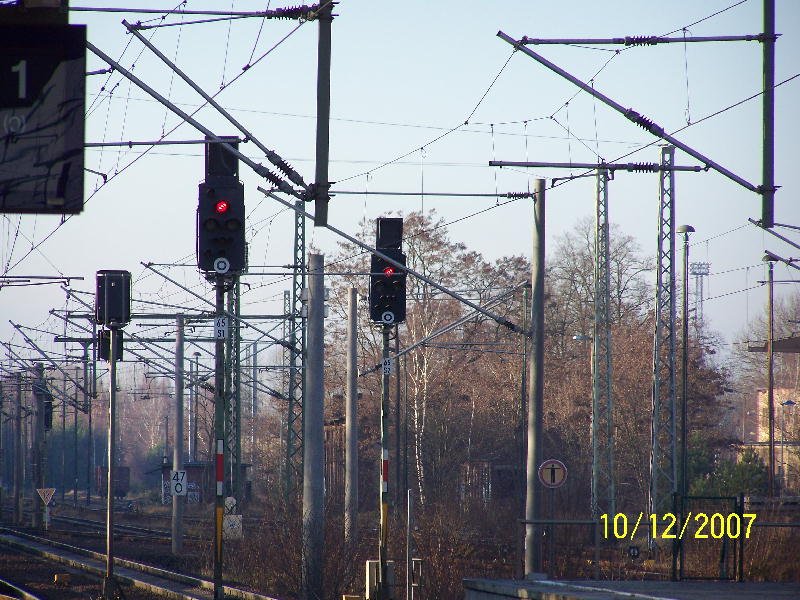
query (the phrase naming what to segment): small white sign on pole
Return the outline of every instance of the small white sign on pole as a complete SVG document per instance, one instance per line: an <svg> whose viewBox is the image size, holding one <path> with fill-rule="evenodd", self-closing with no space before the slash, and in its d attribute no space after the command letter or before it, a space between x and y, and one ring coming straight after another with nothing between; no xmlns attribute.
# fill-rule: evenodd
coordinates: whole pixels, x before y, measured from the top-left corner
<svg viewBox="0 0 800 600"><path fill-rule="evenodd" d="M243 535L242 520L242 515L229 514L223 516L223 522L222 526L223 538L227 540L242 539Z"/></svg>
<svg viewBox="0 0 800 600"><path fill-rule="evenodd" d="M383 364L382 362L383 369L383 373L387 375L391 375L393 366L392 361L393 360L389 357L383 359Z"/></svg>
<svg viewBox="0 0 800 600"><path fill-rule="evenodd" d="M216 317L214 326L216 339L228 339L228 318L223 316L224 317Z"/></svg>
<svg viewBox="0 0 800 600"><path fill-rule="evenodd" d="M173 470L171 473L171 494L177 496L186 496L188 492L188 483L185 470Z"/></svg>

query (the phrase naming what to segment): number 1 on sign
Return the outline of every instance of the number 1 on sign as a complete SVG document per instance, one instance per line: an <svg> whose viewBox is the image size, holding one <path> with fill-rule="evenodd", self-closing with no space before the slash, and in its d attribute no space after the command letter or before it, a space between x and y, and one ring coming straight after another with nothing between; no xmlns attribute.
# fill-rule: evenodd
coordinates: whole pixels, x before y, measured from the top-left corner
<svg viewBox="0 0 800 600"><path fill-rule="evenodd" d="M11 67L11 71L18 74L18 98L23 101L27 96L27 60L22 59L15 65Z"/></svg>

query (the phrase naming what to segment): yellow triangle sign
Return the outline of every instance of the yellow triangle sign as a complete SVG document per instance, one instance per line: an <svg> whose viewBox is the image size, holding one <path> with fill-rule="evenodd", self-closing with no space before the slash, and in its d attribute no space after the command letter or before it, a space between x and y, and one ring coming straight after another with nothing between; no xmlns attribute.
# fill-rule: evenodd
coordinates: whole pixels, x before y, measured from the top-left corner
<svg viewBox="0 0 800 600"><path fill-rule="evenodd" d="M53 497L56 490L55 488L42 488L36 490L39 495L46 506L49 504Z"/></svg>

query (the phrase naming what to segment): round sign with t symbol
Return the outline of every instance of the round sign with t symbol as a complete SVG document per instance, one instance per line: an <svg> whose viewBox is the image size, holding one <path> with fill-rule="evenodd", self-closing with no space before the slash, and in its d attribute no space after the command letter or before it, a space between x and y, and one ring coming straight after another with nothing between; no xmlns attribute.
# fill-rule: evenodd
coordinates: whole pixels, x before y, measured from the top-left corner
<svg viewBox="0 0 800 600"><path fill-rule="evenodd" d="M562 462L556 459L547 459L538 467L538 476L540 481L545 487L552 488L557 488L564 484L567 476L567 468Z"/></svg>

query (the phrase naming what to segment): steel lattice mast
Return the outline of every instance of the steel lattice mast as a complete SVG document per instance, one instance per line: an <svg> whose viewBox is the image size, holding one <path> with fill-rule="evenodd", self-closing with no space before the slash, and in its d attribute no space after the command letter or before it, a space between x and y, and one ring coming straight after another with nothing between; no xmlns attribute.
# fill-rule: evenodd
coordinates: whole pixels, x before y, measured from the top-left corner
<svg viewBox="0 0 800 600"><path fill-rule="evenodd" d="M598 168L597 175L596 216L595 227L594 302L594 318L592 346L592 449L593 453L592 476L592 497L591 502L592 514L595 519L600 513L616 514L615 497L613 405L612 386L612 342L610 304L611 290L608 203L608 192L609 170Z"/></svg>
<svg viewBox="0 0 800 600"><path fill-rule="evenodd" d="M650 490L649 507L651 514L662 514L670 509L672 494L677 491L675 372L676 335L675 330L676 306L675 281L675 205L673 164L675 148L671 146L663 146L661 152L662 170L660 174L660 190L658 224L657 274L655 304L655 325L653 351L652 415L651 438Z"/></svg>
<svg viewBox="0 0 800 600"><path fill-rule="evenodd" d="M290 345L289 354L288 403L284 484L287 496L293 493L303 471L303 414L304 398L302 361L305 353L305 317L303 313L303 294L305 287L305 220L301 212L295 211L294 270L290 305L285 306L289 324L289 334L288 341ZM298 200L295 204L298 208L302 208L303 202Z"/></svg>
<svg viewBox="0 0 800 600"><path fill-rule="evenodd" d="M238 501L242 500L240 496L241 430L240 393L239 394L240 378L239 336L240 330L238 318L239 314L239 277L235 276L227 292L227 311L238 319L230 319L230 333L226 341L225 388L225 420L224 427L227 453L225 467L229 477L230 487L230 492Z"/></svg>

